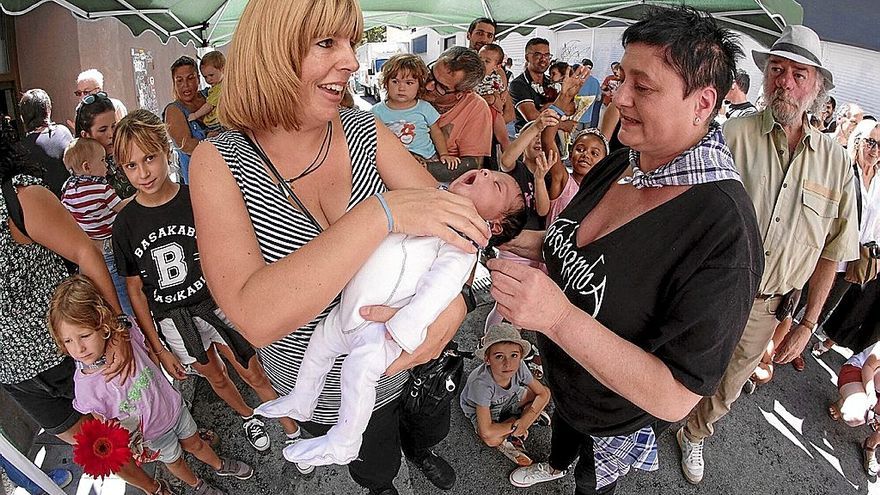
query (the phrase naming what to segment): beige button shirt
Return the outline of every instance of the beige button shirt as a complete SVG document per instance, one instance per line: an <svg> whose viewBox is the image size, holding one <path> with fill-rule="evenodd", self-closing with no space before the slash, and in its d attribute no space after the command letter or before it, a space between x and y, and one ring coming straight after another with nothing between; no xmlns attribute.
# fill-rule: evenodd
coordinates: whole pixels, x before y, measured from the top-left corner
<svg viewBox="0 0 880 495"><path fill-rule="evenodd" d="M827 136L807 125L804 137L791 157L784 130L773 118L771 110L767 109L755 115L728 120L723 128L723 134L742 176L743 183L753 202L764 245L765 269L759 290L760 294L784 294L793 289L801 289L812 274L819 257L834 261L849 261L857 258L859 238L853 168L844 150Z"/></svg>

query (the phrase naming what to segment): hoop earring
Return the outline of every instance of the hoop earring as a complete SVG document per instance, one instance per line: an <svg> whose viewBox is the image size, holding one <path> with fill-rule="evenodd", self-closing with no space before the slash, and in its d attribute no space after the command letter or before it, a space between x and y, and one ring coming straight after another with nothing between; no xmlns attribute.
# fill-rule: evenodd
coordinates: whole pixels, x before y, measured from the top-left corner
<svg viewBox="0 0 880 495"><path fill-rule="evenodd" d="M112 332L110 330L106 330L104 335L103 338L104 340L108 340L111 336Z"/></svg>

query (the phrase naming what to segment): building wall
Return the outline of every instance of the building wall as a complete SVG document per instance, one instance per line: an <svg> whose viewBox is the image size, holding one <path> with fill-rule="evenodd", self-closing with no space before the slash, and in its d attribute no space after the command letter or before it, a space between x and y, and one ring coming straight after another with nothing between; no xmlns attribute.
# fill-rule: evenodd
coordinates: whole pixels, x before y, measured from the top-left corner
<svg viewBox="0 0 880 495"><path fill-rule="evenodd" d="M53 119L57 122L72 120L78 99L73 93L78 72L95 67L105 75L104 89L109 95L122 100L129 110L138 108L131 49L143 49L152 52L153 62L147 69L148 75L153 77L159 109L172 100L173 88L169 68L172 62L182 54L196 58L198 52L193 44L183 45L173 37L165 44L150 30L136 37L117 19L110 18L92 21L77 18L66 9L52 2L48 2L29 13L15 18L20 77L23 90L38 88L46 90L53 102Z"/></svg>

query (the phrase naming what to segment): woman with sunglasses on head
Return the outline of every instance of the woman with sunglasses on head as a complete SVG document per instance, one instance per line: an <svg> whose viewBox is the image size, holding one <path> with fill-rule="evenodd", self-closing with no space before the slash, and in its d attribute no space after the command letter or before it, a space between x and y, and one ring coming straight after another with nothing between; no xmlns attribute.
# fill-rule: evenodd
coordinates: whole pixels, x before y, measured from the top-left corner
<svg viewBox="0 0 880 495"><path fill-rule="evenodd" d="M77 137L84 137L96 140L104 147L106 153L107 173L106 178L119 197L124 199L133 195L135 190L121 169L117 167L113 159L113 136L117 120L116 110L111 98L104 91L84 96L76 109L75 124L75 133Z"/></svg>
<svg viewBox="0 0 880 495"><path fill-rule="evenodd" d="M827 318L821 327L828 337L825 341L816 343L813 348L813 355L820 356L837 344L857 352L880 340L880 282L875 278L863 285L846 281L847 263L841 263L838 267L837 277L823 309L823 315ZM847 151L857 170L856 176L860 185L861 209L859 229L860 246L874 241L880 243L880 179L876 176L880 162L880 123L870 120L864 120L855 126L849 137ZM875 266L880 264L880 260L875 260ZM801 301L807 297L802 293Z"/></svg>
<svg viewBox="0 0 880 495"><path fill-rule="evenodd" d="M207 128L198 120L188 121L189 114L197 111L206 103L206 99L199 91L199 74L195 60L187 56L181 56L171 65L171 74L173 79L175 100L166 107L163 113L163 117L177 152L181 175L184 184L189 184L189 166L191 154L201 140L207 138Z"/></svg>
<svg viewBox="0 0 880 495"><path fill-rule="evenodd" d="M346 84L358 65L353 48L362 37L363 19L357 0L250 0L244 10L230 46L220 119L229 131L203 142L193 154L190 187L203 271L209 287L218 304L246 338L256 346L266 372L279 394L291 392L315 327L337 303L340 292L390 232L436 236L467 252L475 252L471 240L485 247L489 231L470 200L444 192L386 127L367 112L339 108ZM448 490L455 483L454 469L429 449L448 434L450 406L446 403L445 416L409 417L401 413L400 396L409 368L437 356L457 330L465 314L464 301L458 297L429 328L425 342L412 353L405 353L389 366L377 387L376 400L357 460L348 464L352 479L375 494L396 495L392 482L400 467L400 448L435 485ZM308 432L320 436L338 421L341 359L335 361L310 421L300 424ZM383 307L362 308L365 320L386 322L396 310Z"/></svg>

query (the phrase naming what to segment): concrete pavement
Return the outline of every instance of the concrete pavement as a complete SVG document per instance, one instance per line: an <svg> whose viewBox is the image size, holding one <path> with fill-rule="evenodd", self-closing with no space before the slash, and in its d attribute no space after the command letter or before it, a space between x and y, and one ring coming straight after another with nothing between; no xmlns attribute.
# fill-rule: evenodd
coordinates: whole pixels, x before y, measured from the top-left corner
<svg viewBox="0 0 880 495"><path fill-rule="evenodd" d="M660 470L654 473L632 472L619 483L618 494L722 494L741 495L774 494L849 494L880 493L876 480L869 482L862 468L859 444L868 434L868 427L854 428L831 421L826 412L827 403L836 398L836 372L846 358L832 350L819 361L807 355L807 369L799 374L790 366L781 367L772 383L759 388L754 395L742 397L728 416L719 423L716 435L707 441L705 452L707 465L705 480L698 486L687 484L680 472L674 426L660 436ZM232 495L341 494L366 493L352 482L345 467L319 467L312 475L302 476L280 457L284 434L277 423L269 423L273 443L270 454L258 454L247 446L241 432L240 419L218 399L203 378L192 378L187 385L193 404L193 413L200 426L213 428L223 439L219 455L237 457L255 466L257 474L249 481L218 479L194 460L195 469ZM514 465L499 453L480 445L460 410L455 407L451 433L435 450L449 460L456 469L459 480L448 495L470 494L493 495L572 494L574 490L572 476L526 489L514 488L506 479ZM395 483L403 495L424 495L442 493L427 482L414 466L404 462ZM457 338L464 349L475 349L489 305L485 303L467 318ZM95 483L83 477L66 490L71 494L117 495L123 493L118 482ZM533 458L544 461L549 451L549 428L534 427L526 445ZM52 445L47 451L43 465L49 467L71 462L70 448ZM249 391L245 396L252 405L258 403L255 395ZM472 361L466 364L468 372L477 364ZM164 467L159 467L160 476L168 477ZM140 492L130 488L124 493L135 494Z"/></svg>

